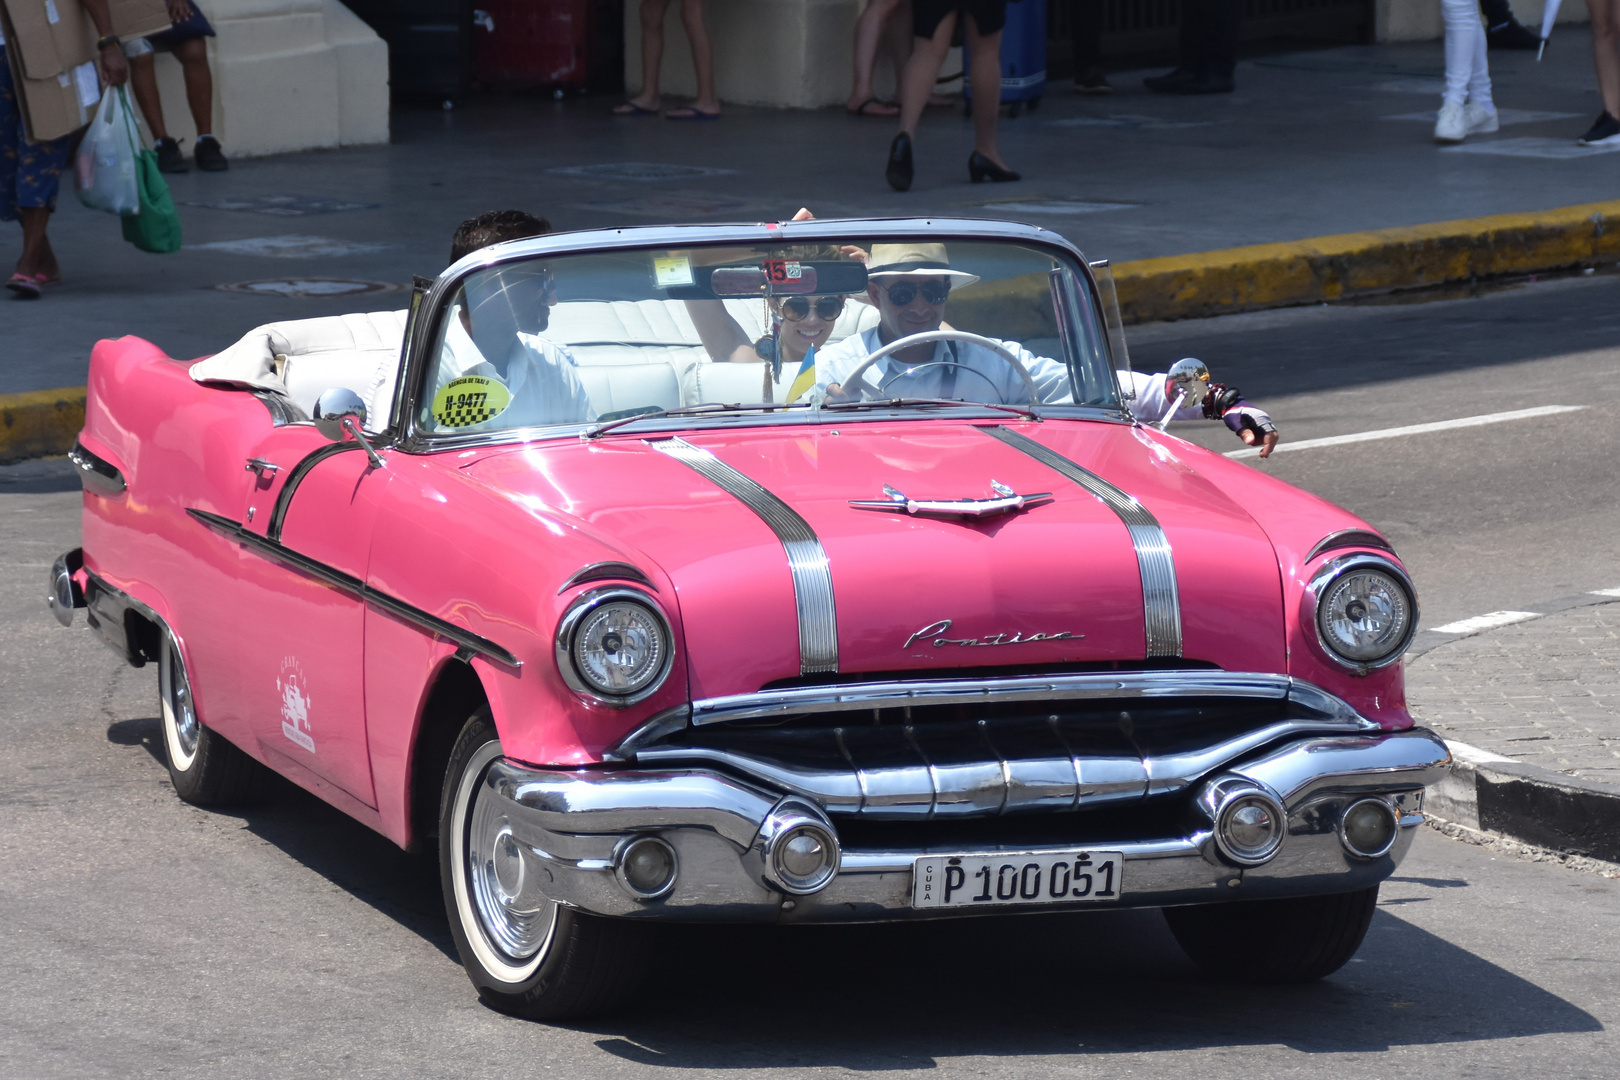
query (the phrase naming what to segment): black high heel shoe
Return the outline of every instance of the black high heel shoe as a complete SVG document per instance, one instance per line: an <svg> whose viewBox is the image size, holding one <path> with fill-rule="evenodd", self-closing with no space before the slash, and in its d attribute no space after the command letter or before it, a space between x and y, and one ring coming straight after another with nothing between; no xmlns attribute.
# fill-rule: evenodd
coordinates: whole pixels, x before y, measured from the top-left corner
<svg viewBox="0 0 1620 1080"><path fill-rule="evenodd" d="M906 132L899 132L891 144L886 170L886 178L891 187L898 191L909 191L913 178L912 139Z"/></svg>
<svg viewBox="0 0 1620 1080"><path fill-rule="evenodd" d="M1012 182L1021 180L1021 175L1017 172L1003 168L978 151L974 151L968 161L968 165L971 181L977 183L986 180L994 182Z"/></svg>

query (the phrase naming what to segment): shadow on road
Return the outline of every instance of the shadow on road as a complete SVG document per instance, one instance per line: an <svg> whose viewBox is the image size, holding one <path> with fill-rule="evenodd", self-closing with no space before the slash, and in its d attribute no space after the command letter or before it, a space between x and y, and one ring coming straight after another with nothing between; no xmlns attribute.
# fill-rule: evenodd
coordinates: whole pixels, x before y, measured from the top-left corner
<svg viewBox="0 0 1620 1080"><path fill-rule="evenodd" d="M276 846L287 855L440 949L451 961L459 962L443 911L436 857L408 854L392 842L280 776L272 775L267 796L255 805L204 811L243 822L248 831ZM118 745L141 746L161 769L167 769L160 719L153 717L118 721L108 725L107 740Z"/></svg>

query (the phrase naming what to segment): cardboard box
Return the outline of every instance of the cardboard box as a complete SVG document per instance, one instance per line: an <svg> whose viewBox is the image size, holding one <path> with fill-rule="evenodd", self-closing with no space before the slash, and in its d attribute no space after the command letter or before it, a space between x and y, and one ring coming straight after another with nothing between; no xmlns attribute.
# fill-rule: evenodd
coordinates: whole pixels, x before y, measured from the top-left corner
<svg viewBox="0 0 1620 1080"><path fill-rule="evenodd" d="M0 0L0 22L6 41L6 51L21 108L26 138L37 143L70 134L88 123L101 96L95 28L77 0ZM171 25L164 0L108 0L114 33L125 39L161 32Z"/></svg>

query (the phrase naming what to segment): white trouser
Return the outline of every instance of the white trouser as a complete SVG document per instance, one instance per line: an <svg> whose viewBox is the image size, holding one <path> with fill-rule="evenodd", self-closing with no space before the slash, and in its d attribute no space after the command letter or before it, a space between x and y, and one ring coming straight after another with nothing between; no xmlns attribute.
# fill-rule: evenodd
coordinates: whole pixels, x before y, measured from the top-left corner
<svg viewBox="0 0 1620 1080"><path fill-rule="evenodd" d="M1487 63L1487 42L1477 0L1440 0L1444 19L1446 68L1443 104L1461 104L1469 102L1488 109L1494 108Z"/></svg>

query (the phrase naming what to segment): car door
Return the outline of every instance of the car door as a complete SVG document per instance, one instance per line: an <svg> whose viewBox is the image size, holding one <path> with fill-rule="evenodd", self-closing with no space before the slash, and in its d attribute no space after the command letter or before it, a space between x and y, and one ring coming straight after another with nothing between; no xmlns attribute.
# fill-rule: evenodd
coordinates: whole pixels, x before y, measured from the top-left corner
<svg viewBox="0 0 1620 1080"><path fill-rule="evenodd" d="M243 469L251 476L239 537L262 558L263 567L242 583L235 679L239 701L260 746L273 763L311 772L372 808L376 805L367 746L364 683L365 580L378 494L387 481L386 470L373 469L363 448L353 441L330 442L310 425L296 424L272 428L254 448Z"/></svg>

